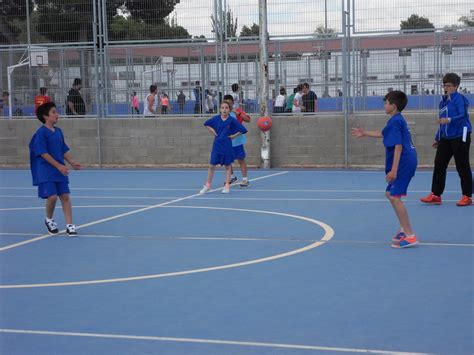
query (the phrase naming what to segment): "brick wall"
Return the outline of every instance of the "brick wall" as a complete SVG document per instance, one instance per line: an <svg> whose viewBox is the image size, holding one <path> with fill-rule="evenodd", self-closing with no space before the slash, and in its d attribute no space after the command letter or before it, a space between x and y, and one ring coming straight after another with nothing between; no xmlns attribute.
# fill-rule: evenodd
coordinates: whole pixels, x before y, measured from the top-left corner
<svg viewBox="0 0 474 355"><path fill-rule="evenodd" d="M157 167L162 166L195 167L203 167L207 165L212 144L212 137L203 125L205 118L188 118L168 116L154 119L134 118L109 118L100 120L92 119L60 118L59 125L63 130L68 144L75 159L84 165L94 167L99 165L99 148L102 166L143 166ZM271 132L272 167L344 167L344 119L342 114L318 114L314 116L281 116L273 118L274 122ZM30 138L41 122L33 119L2 119L0 123L0 166L26 167L29 163L28 145ZM405 116L409 124L418 153L420 166L432 167L435 151L431 147L436 128L436 112L406 112ZM356 139L348 137L348 164L353 167L379 167L384 165L384 149L381 139L366 138ZM371 130L381 130L388 119L385 114L359 113L350 116L348 124L349 133L351 127L359 126ZM246 148L248 156L247 162L251 166L260 166L260 132L256 126L254 117L252 122L246 126L249 130ZM98 131L101 138L99 147ZM471 160L474 155L471 148Z"/></svg>

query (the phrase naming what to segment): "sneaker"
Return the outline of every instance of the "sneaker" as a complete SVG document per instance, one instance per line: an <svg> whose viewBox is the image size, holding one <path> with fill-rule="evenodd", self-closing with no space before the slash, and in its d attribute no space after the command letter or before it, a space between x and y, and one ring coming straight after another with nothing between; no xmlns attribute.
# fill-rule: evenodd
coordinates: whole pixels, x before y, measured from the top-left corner
<svg viewBox="0 0 474 355"><path fill-rule="evenodd" d="M441 197L439 196L437 196L432 193L429 194L429 195L420 199L420 201L424 203L431 204L441 205Z"/></svg>
<svg viewBox="0 0 474 355"><path fill-rule="evenodd" d="M468 206L472 205L472 198L465 195L463 195L463 197L455 204L458 206Z"/></svg>
<svg viewBox="0 0 474 355"><path fill-rule="evenodd" d="M238 180L239 179L235 176L231 176L230 181L230 185L231 185L237 182ZM224 184L225 186L225 181Z"/></svg>
<svg viewBox="0 0 474 355"><path fill-rule="evenodd" d="M394 236L392 238L392 243L395 244L399 244L401 240L401 239L406 237L406 234L403 232L399 232Z"/></svg>
<svg viewBox="0 0 474 355"><path fill-rule="evenodd" d="M49 234L53 235L58 233L59 231L59 230L55 221L54 220L48 221L45 218L45 224L48 230Z"/></svg>
<svg viewBox="0 0 474 355"><path fill-rule="evenodd" d="M66 233L70 236L76 236L77 234L76 230L76 226L74 225L67 225L66 228Z"/></svg>
<svg viewBox="0 0 474 355"><path fill-rule="evenodd" d="M199 194L204 194L210 191L211 187L207 185L204 185L202 189L200 190Z"/></svg>
<svg viewBox="0 0 474 355"><path fill-rule="evenodd" d="M240 187L244 188L249 187L250 183L249 184L249 180L242 180L240 184Z"/></svg>
<svg viewBox="0 0 474 355"><path fill-rule="evenodd" d="M407 248L412 247L418 244L418 241L415 235L411 236L413 237L408 237L406 236L401 238L399 243L392 243L391 246L393 248Z"/></svg>
<svg viewBox="0 0 474 355"><path fill-rule="evenodd" d="M225 194L229 194L230 192L230 188L228 187L224 187L221 192L221 193Z"/></svg>

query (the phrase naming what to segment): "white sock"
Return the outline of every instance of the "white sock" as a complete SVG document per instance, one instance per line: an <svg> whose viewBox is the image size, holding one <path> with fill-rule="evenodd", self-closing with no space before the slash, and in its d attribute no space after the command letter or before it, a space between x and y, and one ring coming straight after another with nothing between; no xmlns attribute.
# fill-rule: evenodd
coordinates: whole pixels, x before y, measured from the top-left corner
<svg viewBox="0 0 474 355"><path fill-rule="evenodd" d="M48 222L52 222L53 221L52 217L51 219L46 217L45 220Z"/></svg>
<svg viewBox="0 0 474 355"><path fill-rule="evenodd" d="M246 182L248 179L248 177L244 177L243 176L242 181Z"/></svg>

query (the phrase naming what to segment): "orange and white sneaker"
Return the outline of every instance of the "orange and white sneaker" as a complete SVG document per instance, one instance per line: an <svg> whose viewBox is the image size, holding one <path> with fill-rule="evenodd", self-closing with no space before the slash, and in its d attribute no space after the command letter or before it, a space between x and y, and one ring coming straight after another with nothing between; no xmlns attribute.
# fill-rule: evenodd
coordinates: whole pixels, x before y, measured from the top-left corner
<svg viewBox="0 0 474 355"><path fill-rule="evenodd" d="M402 248L407 248L412 247L418 244L418 241L416 235L412 235L411 237L406 236L401 238L399 243L392 243L391 246L393 248L401 249Z"/></svg>
<svg viewBox="0 0 474 355"><path fill-rule="evenodd" d="M472 198L465 195L463 195L463 197L455 204L458 206L468 206L472 205Z"/></svg>
<svg viewBox="0 0 474 355"><path fill-rule="evenodd" d="M441 205L442 201L440 196L437 196L432 193L429 194L429 195L420 199L420 201L424 203L431 204Z"/></svg>

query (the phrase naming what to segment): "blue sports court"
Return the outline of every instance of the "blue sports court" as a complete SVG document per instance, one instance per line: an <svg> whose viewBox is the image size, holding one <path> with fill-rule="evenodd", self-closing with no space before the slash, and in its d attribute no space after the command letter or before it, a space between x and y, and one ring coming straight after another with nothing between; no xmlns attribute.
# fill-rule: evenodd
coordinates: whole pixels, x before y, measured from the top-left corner
<svg viewBox="0 0 474 355"><path fill-rule="evenodd" d="M383 171L279 170L250 170L251 188L233 187L228 195L221 194L223 170L217 171L212 193L197 195L208 173L204 170L95 170L73 171L70 176L74 219L79 235L73 238L64 235L49 236L44 225L44 201L38 199L28 170L0 170L0 279L0 353L12 355L35 354L206 354L339 354L349 353L404 354L469 354L473 352L473 251L473 208L454 205L461 195L456 171L449 172L442 206L423 205L419 201L430 189L432 171L417 171L405 200L420 245L410 249L398 250L390 248L390 240L397 228L396 217L384 194L386 184ZM65 228L59 202L54 216L60 227Z"/></svg>

